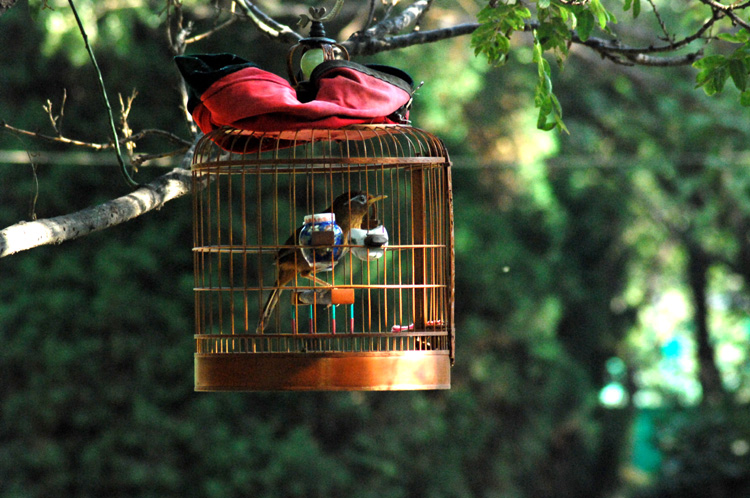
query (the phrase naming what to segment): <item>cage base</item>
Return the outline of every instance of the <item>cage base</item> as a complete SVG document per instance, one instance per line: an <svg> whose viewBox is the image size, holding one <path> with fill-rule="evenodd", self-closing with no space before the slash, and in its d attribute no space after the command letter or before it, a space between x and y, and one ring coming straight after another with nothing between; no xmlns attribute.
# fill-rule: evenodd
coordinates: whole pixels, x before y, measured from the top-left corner
<svg viewBox="0 0 750 498"><path fill-rule="evenodd" d="M312 353L247 353L195 354L195 391L344 391L425 390L450 389L450 359L447 351L408 351L402 352Z"/></svg>

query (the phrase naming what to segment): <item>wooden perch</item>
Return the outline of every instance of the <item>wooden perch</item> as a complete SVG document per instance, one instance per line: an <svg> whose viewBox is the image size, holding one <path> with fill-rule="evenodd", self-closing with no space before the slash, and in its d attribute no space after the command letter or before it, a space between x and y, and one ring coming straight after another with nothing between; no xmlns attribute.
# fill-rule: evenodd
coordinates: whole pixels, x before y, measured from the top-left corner
<svg viewBox="0 0 750 498"><path fill-rule="evenodd" d="M19 222L0 231L0 258L43 245L57 244L123 223L155 209L160 209L166 202L178 198L191 192L192 183L190 170L177 167L170 172L124 196L77 212L56 217L29 222Z"/></svg>

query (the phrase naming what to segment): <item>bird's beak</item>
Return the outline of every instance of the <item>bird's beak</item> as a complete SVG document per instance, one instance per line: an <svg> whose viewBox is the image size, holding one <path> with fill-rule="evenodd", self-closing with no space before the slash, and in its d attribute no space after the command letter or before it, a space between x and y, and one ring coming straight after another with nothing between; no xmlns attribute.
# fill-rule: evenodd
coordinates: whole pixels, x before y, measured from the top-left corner
<svg viewBox="0 0 750 498"><path fill-rule="evenodd" d="M368 198L367 204L368 206L373 204L378 201L385 199L389 196L385 195L380 195L378 196L373 197L369 199Z"/></svg>

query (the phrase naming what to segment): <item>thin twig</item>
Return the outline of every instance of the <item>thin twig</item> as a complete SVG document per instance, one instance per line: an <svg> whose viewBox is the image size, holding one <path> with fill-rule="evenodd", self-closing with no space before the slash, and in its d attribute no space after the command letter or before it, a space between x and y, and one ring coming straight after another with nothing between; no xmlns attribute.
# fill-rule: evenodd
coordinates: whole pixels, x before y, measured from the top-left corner
<svg viewBox="0 0 750 498"><path fill-rule="evenodd" d="M166 32L170 50L173 55L181 55L185 52L186 43L185 41L192 30L192 23L189 22L185 27L183 23L184 18L182 10L182 3L174 0L168 0L166 8L167 19L166 24ZM173 31L173 25L177 30L175 34Z"/></svg>
<svg viewBox="0 0 750 498"><path fill-rule="evenodd" d="M66 89L63 89L63 96L62 101L60 107L60 113L55 116L53 112L53 106L52 102L48 98L47 103L43 105L43 109L47 112L49 118L52 126L56 133L60 136L62 135L62 123L64 115L64 110L66 102L67 97L67 93Z"/></svg>
<svg viewBox="0 0 750 498"><path fill-rule="evenodd" d="M203 33L185 39L184 42L187 45L200 41L209 37L235 23L239 18L235 16L209 30Z"/></svg>
<svg viewBox="0 0 750 498"><path fill-rule="evenodd" d="M669 32L664 21L661 16L659 11L653 0L648 0L649 3L660 27L665 36L665 41L672 41L673 37Z"/></svg>
<svg viewBox="0 0 750 498"><path fill-rule="evenodd" d="M103 143L86 142L68 138L64 136L52 136L15 127L7 123L0 121L0 129L4 129L15 134L28 136L46 141L81 147L96 150L107 150L114 147L111 142ZM145 129L126 138L118 140L120 144L124 145L131 142L137 142L147 137L154 135L161 136L180 146L189 146L191 142L180 137L168 131L157 129Z"/></svg>
<svg viewBox="0 0 750 498"><path fill-rule="evenodd" d="M304 37L287 26L276 21L266 14L260 9L250 0L234 0L235 4L240 7L243 12L256 26L261 32L274 39L282 43L292 44L297 42Z"/></svg>
<svg viewBox="0 0 750 498"><path fill-rule="evenodd" d="M369 8L367 17L364 26L363 30L369 29L374 21L375 17L376 4L376 0L369 0Z"/></svg>
<svg viewBox="0 0 750 498"><path fill-rule="evenodd" d="M149 136L155 135L160 136L167 139L176 144L182 146L189 146L192 142L181 137L173 133L169 132L165 130L157 129L144 129L139 132L132 135L129 140L132 141L138 141Z"/></svg>
<svg viewBox="0 0 750 498"><path fill-rule="evenodd" d="M120 105L120 121L122 136L128 141L125 142L129 157L132 158L135 147L135 142L128 139L132 136L133 132L128 123L128 118L131 111L133 102L137 95L137 91L134 89L131 94L131 96L124 100L122 94L118 94Z"/></svg>
<svg viewBox="0 0 750 498"><path fill-rule="evenodd" d="M699 0L704 4L711 7L716 10L721 12L725 14L736 24L743 27L747 30L750 30L750 24L739 17L735 12L735 10L739 10L739 7L730 5L728 6L714 0Z"/></svg>
<svg viewBox="0 0 750 498"><path fill-rule="evenodd" d="M134 188L139 184L133 180L128 171L121 154L117 132L114 117L107 93L102 74L95 57L93 50L88 41L88 37L79 15L75 7L73 0L68 1L77 23L87 51L97 74L100 89L109 118L109 122L110 126L118 162L120 166L123 177L128 186Z"/></svg>
<svg viewBox="0 0 750 498"><path fill-rule="evenodd" d="M188 151L189 147L185 145L185 147L175 150L167 152L162 153L150 154L140 154L136 156L132 159L132 163L137 166L140 166L146 162L157 159L160 159L168 157L173 157L178 155L183 154Z"/></svg>

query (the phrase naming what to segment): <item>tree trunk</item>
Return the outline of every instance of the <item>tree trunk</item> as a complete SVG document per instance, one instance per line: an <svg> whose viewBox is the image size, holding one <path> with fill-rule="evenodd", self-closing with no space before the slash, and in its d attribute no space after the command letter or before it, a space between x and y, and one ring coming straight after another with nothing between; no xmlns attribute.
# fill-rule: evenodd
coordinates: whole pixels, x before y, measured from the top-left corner
<svg viewBox="0 0 750 498"><path fill-rule="evenodd" d="M694 317L699 373L699 380L703 391L702 404L712 404L720 402L724 394L720 373L716 363L715 350L711 343L708 322L707 293L707 274L710 264L710 259L702 249L694 244L688 244L688 270L689 284L691 288L694 311Z"/></svg>

